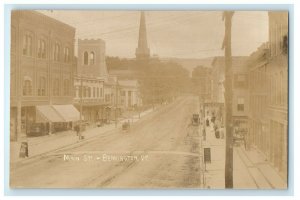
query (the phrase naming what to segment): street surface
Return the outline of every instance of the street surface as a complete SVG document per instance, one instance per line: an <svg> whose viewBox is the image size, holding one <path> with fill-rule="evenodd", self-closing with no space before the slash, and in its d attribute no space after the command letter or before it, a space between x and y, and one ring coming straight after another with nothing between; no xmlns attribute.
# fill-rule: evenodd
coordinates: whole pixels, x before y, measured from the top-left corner
<svg viewBox="0 0 300 200"><path fill-rule="evenodd" d="M161 107L156 111L150 114L132 125L129 131L118 130L112 131L88 141L84 141L43 155L33 159L12 164L11 169L10 183L12 187L25 188L200 188L201 184L200 179L201 175L199 155L200 148L199 147L200 143L197 128L189 126L192 114L198 112L198 98L189 96L181 97L172 103Z"/></svg>

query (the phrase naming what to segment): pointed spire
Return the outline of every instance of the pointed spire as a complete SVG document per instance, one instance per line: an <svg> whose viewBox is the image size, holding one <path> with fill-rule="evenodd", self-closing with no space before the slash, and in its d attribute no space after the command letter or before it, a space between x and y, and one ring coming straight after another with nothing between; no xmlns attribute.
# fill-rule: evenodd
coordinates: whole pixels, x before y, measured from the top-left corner
<svg viewBox="0 0 300 200"><path fill-rule="evenodd" d="M146 24L145 19L145 15L144 11L141 11L140 22L139 35L138 46L136 50L136 59L140 60L143 59L148 59L150 56L150 49L148 48L147 39Z"/></svg>

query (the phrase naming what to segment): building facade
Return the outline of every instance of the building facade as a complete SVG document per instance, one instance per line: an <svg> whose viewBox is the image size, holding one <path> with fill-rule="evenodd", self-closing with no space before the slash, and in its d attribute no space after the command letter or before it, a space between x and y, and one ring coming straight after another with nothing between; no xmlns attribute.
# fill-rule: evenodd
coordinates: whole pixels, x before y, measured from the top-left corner
<svg viewBox="0 0 300 200"><path fill-rule="evenodd" d="M105 60L105 42L100 39L83 39L85 40L79 39L78 42L78 54L76 70L76 74L74 77L74 83L75 93L74 104L81 112L84 120L92 124L98 121L108 121L110 113L109 106L111 102L107 100L105 89L105 84L108 79L108 75Z"/></svg>
<svg viewBox="0 0 300 200"><path fill-rule="evenodd" d="M130 109L132 110L137 108L141 106L142 104L141 98L139 92L139 88L138 81L136 80L119 80L118 83L120 87L120 105L125 109Z"/></svg>
<svg viewBox="0 0 300 200"><path fill-rule="evenodd" d="M259 149L265 154L271 164L276 168L283 179L287 180L287 166L288 156L287 152L288 144L288 12L269 12L269 41L268 46L261 47L257 52L253 53L251 63L249 67L250 73L250 98L250 109L254 111L250 115L249 127L250 131L249 140L250 145Z"/></svg>
<svg viewBox="0 0 300 200"><path fill-rule="evenodd" d="M201 102L206 103L210 103L211 101L211 91L212 93L211 86L211 74L212 69L208 67L198 66L192 70L192 77L194 93L195 94L199 96Z"/></svg>
<svg viewBox="0 0 300 200"><path fill-rule="evenodd" d="M232 59L232 95L232 114L234 125L245 128L247 127L248 105L248 70L246 62L247 62L247 57L239 56L233 56ZM211 96L212 102L215 106L213 107L219 106L218 111L224 120L225 106L225 84L225 57L215 57L212 62L211 67L212 65L211 80L212 80L211 87L212 93L211 91Z"/></svg>
<svg viewBox="0 0 300 200"><path fill-rule="evenodd" d="M74 47L75 29L72 27L35 11L13 11L11 15L11 85L10 89L11 109L10 121L11 131L11 139L16 140L21 135L27 135L31 128L36 123L37 111L36 107L42 105L67 105L72 104L74 92L73 89L73 63Z"/></svg>
<svg viewBox="0 0 300 200"><path fill-rule="evenodd" d="M249 99L248 88L248 70L247 63L248 57L241 57L243 56L237 57L238 56L234 57L233 56L232 63L233 84L232 91L232 112L233 122L236 126L240 128L247 129L248 124L249 102L248 104Z"/></svg>

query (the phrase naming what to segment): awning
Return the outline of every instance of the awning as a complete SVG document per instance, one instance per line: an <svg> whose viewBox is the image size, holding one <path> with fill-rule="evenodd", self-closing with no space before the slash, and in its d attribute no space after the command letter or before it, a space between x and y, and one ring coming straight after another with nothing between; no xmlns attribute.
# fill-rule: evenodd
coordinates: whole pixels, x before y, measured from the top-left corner
<svg viewBox="0 0 300 200"><path fill-rule="evenodd" d="M52 106L48 105L39 105L41 106L36 106L36 121L37 123L48 122L65 122L65 121L56 111Z"/></svg>
<svg viewBox="0 0 300 200"><path fill-rule="evenodd" d="M52 105L52 106L59 115L63 118L65 122L78 121L80 120L80 112L72 105Z"/></svg>

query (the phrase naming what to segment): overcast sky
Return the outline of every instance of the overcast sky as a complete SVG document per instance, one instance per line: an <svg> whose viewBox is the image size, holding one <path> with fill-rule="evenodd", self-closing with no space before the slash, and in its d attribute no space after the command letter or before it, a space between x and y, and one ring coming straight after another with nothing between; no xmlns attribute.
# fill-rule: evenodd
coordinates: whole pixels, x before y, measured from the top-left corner
<svg viewBox="0 0 300 200"><path fill-rule="evenodd" d="M156 54L160 57L199 58L225 55L221 48L224 36L224 24L221 11L146 11L146 20L148 43L151 53L151 55ZM135 50L137 46L140 15L139 11L72 11L54 10L53 12L49 11L40 11L43 13L70 25L76 28L76 39L92 39L102 38L106 43L106 55L132 58L135 57ZM264 42L268 41L268 14L264 11L238 11L233 15L232 36L232 54L238 56L249 55L254 51Z"/></svg>

